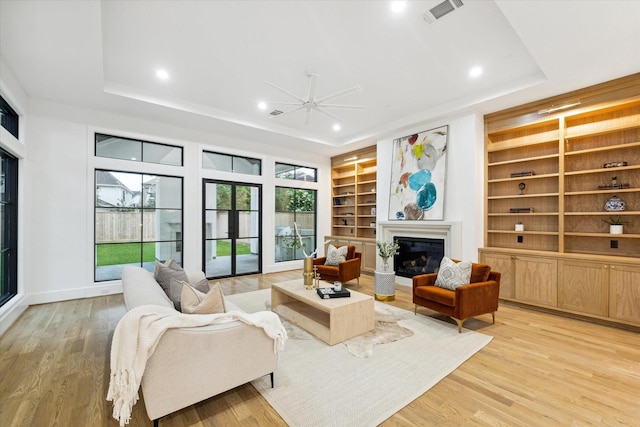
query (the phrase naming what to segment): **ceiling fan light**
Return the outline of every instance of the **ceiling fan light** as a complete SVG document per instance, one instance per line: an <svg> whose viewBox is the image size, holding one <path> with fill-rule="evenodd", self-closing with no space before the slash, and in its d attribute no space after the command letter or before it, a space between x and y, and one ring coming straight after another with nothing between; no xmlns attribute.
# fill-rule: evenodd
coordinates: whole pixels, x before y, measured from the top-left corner
<svg viewBox="0 0 640 427"><path fill-rule="evenodd" d="M260 110L266 110L268 107L267 103L263 101L258 102L258 105L257 105Z"/></svg>
<svg viewBox="0 0 640 427"><path fill-rule="evenodd" d="M332 127L335 132L336 130L336 132L341 130L341 125L339 123L335 123Z"/></svg>

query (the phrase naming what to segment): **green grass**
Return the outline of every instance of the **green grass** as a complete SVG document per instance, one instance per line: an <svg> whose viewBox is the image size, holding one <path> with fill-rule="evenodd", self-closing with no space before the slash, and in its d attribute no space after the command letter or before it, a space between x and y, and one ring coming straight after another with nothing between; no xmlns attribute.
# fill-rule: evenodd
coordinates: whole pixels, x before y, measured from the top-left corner
<svg viewBox="0 0 640 427"><path fill-rule="evenodd" d="M143 262L152 262L156 260L155 253L155 243L151 242L146 243L135 243L101 244L97 246L97 266L117 265L122 264L140 263L140 252L141 244L143 247Z"/></svg>
<svg viewBox="0 0 640 427"><path fill-rule="evenodd" d="M101 266L140 263L140 243L119 243L117 244L101 244L97 246L97 266ZM156 260L155 251L155 242L142 243L143 249L143 262L153 262ZM229 241L218 241L216 244L216 252L217 256L231 256L231 245ZM250 245L243 243L237 243L236 247L237 255L250 254Z"/></svg>
<svg viewBox="0 0 640 427"><path fill-rule="evenodd" d="M216 241L216 256L231 256L231 245L230 241ZM243 243L236 243L236 254L239 255L250 254L250 245Z"/></svg>

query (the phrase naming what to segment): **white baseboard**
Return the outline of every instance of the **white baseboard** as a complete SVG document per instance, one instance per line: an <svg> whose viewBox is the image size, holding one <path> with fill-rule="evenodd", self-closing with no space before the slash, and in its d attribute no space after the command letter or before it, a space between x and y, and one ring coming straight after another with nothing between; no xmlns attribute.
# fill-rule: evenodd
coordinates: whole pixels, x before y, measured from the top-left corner
<svg viewBox="0 0 640 427"><path fill-rule="evenodd" d="M57 291L45 292L30 294L28 297L28 305L49 303L84 298L89 298L106 295L122 293L122 286L121 281L108 282L109 283L79 288Z"/></svg>

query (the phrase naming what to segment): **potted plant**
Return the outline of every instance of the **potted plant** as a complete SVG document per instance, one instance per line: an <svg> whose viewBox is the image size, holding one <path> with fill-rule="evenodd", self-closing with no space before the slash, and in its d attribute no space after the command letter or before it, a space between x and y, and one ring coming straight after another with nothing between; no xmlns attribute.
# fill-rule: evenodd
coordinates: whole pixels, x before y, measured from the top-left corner
<svg viewBox="0 0 640 427"><path fill-rule="evenodd" d="M610 228L610 234L623 234L623 226L624 222L620 219L620 216L615 217L610 217L604 221L609 224Z"/></svg>
<svg viewBox="0 0 640 427"><path fill-rule="evenodd" d="M396 254L399 248L399 246L396 241L386 242L388 241L375 241L378 249L378 255L382 258L383 262L383 271L388 271L389 268L388 263L388 259Z"/></svg>

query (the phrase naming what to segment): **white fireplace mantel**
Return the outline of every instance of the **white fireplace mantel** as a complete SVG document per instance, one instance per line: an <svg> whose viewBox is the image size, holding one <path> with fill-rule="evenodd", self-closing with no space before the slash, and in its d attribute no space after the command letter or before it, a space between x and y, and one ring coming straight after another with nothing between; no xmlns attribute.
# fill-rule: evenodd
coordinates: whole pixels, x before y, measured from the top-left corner
<svg viewBox="0 0 640 427"><path fill-rule="evenodd" d="M379 240L387 241L391 242L395 236L441 239L445 242L444 249L444 253L446 257L460 259L462 255L461 222L430 221L379 221L377 234ZM396 283L407 286L411 286L411 278L396 276ZM381 259L378 259L377 265L381 265Z"/></svg>

